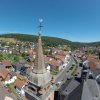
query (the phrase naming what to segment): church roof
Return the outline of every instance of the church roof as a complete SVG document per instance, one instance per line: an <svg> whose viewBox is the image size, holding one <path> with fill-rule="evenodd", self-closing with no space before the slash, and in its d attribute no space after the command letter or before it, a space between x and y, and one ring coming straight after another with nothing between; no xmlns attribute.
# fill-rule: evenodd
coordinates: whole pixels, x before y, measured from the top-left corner
<svg viewBox="0 0 100 100"><path fill-rule="evenodd" d="M81 100L100 100L100 92L99 87L95 80L91 79L88 79L88 80L84 82L83 89L82 96Z"/></svg>

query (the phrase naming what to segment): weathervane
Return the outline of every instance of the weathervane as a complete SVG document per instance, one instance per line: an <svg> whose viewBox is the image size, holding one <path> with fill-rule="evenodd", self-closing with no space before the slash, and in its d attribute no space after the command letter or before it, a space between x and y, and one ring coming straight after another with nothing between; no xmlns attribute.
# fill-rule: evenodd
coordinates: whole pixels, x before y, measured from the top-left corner
<svg viewBox="0 0 100 100"><path fill-rule="evenodd" d="M42 24L43 20L42 18L39 18L39 34L38 32L39 36L40 37L42 33L42 26L43 28Z"/></svg>
<svg viewBox="0 0 100 100"><path fill-rule="evenodd" d="M41 31L41 29L43 26L42 25L43 19L41 18L39 18L39 31Z"/></svg>

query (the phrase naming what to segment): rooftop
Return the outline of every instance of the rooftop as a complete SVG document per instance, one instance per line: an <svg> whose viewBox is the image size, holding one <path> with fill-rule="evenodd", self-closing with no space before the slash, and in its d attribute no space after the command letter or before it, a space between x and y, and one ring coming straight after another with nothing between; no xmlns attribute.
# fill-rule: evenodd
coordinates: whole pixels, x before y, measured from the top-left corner
<svg viewBox="0 0 100 100"><path fill-rule="evenodd" d="M3 60L2 63L3 65L8 66L12 66L12 64L10 60Z"/></svg>
<svg viewBox="0 0 100 100"><path fill-rule="evenodd" d="M100 100L100 92L99 87L95 80L92 79L88 79L88 80L84 82L82 95L82 99L80 100Z"/></svg>
<svg viewBox="0 0 100 100"><path fill-rule="evenodd" d="M5 68L1 68L3 69L0 69L0 77L1 75L3 79L5 79L9 73L9 70Z"/></svg>
<svg viewBox="0 0 100 100"><path fill-rule="evenodd" d="M15 86L19 88L21 88L25 85L26 81L25 81L18 79L15 81Z"/></svg>

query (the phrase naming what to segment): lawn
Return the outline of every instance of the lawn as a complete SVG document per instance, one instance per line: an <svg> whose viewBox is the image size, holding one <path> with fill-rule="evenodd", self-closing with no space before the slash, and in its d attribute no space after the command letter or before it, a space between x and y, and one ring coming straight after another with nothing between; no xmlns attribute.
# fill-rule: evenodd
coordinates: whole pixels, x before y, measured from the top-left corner
<svg viewBox="0 0 100 100"><path fill-rule="evenodd" d="M7 86L16 96L20 96L19 95L14 87L14 84L10 84Z"/></svg>
<svg viewBox="0 0 100 100"><path fill-rule="evenodd" d="M50 72L51 74L56 76L58 73L59 72L51 71Z"/></svg>
<svg viewBox="0 0 100 100"><path fill-rule="evenodd" d="M75 75L75 74L77 70L77 66L74 66L72 70L71 71L71 75Z"/></svg>

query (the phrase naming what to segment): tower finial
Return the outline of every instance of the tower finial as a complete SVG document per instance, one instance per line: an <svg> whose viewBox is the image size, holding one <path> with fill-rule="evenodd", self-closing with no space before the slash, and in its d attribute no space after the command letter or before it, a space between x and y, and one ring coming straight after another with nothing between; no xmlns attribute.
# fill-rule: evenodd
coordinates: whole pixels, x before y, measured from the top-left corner
<svg viewBox="0 0 100 100"><path fill-rule="evenodd" d="M43 26L42 25L43 19L41 18L39 18L39 30L40 32Z"/></svg>
<svg viewBox="0 0 100 100"><path fill-rule="evenodd" d="M42 18L39 18L39 31L38 34L40 39L42 32L42 26L43 28L42 24L43 20Z"/></svg>

